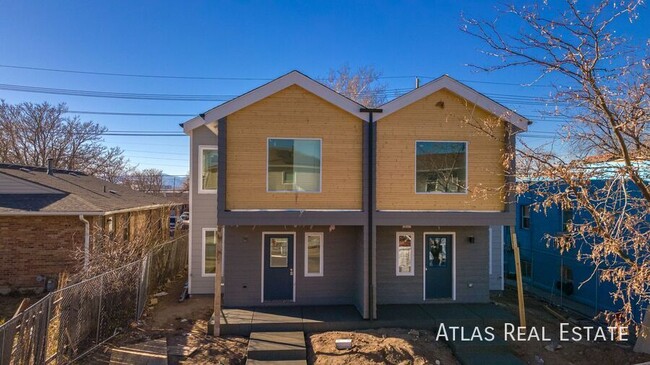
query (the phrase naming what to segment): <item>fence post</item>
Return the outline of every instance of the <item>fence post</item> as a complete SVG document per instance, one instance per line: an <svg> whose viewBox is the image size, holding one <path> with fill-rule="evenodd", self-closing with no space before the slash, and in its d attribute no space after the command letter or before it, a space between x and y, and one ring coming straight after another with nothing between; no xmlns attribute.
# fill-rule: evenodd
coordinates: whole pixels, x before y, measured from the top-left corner
<svg viewBox="0 0 650 365"><path fill-rule="evenodd" d="M103 295L103 289L104 275L103 273L100 277L100 292L99 299L98 312L96 338L96 343L99 343L99 339L101 326L101 314Z"/></svg>
<svg viewBox="0 0 650 365"><path fill-rule="evenodd" d="M143 261L142 259L138 265L137 285L136 289L135 312L134 320L137 321L139 318L139 312L140 305L141 295L140 289L141 291L142 274L141 276L142 270Z"/></svg>

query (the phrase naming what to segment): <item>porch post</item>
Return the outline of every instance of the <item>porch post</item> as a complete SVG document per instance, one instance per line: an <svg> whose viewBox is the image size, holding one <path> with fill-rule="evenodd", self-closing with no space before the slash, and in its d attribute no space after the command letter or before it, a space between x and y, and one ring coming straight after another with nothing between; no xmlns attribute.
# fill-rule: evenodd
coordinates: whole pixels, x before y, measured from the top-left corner
<svg viewBox="0 0 650 365"><path fill-rule="evenodd" d="M216 241L215 274L215 283L214 306L214 336L219 337L220 335L220 329L221 307L222 305L221 301L222 293L221 287L222 277L222 255L223 233L223 228L219 227L216 233L217 237Z"/></svg>

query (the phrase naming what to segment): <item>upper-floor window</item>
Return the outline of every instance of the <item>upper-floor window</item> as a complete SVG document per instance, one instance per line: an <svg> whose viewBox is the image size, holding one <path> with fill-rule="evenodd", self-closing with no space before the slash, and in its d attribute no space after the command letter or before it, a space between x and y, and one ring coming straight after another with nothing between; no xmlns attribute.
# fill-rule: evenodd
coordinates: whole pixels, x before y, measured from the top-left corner
<svg viewBox="0 0 650 365"><path fill-rule="evenodd" d="M308 139L268 138L268 147L267 184L267 191L272 192L321 192L321 139Z"/></svg>
<svg viewBox="0 0 650 365"><path fill-rule="evenodd" d="M214 146L199 146L199 184L198 188L200 193L215 193L217 189L218 179L218 149Z"/></svg>
<svg viewBox="0 0 650 365"><path fill-rule="evenodd" d="M520 223L520 227L526 229L530 228L530 205L521 205L520 208L520 219L521 219Z"/></svg>
<svg viewBox="0 0 650 365"><path fill-rule="evenodd" d="M467 189L467 142L462 142L416 141L416 193L466 193Z"/></svg>

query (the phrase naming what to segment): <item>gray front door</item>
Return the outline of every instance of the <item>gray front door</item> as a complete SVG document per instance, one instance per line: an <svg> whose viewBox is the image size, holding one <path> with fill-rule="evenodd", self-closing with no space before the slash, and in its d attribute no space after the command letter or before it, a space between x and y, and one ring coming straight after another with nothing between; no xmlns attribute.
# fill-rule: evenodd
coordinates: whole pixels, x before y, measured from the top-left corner
<svg viewBox="0 0 650 365"><path fill-rule="evenodd" d="M264 236L264 268L263 297L264 301L282 301L293 300L293 288L294 236L291 234L269 234Z"/></svg>
<svg viewBox="0 0 650 365"><path fill-rule="evenodd" d="M452 267L453 261L452 254L453 236L449 234L424 234L425 260L425 276L426 280L425 291L425 299L448 298L452 298Z"/></svg>

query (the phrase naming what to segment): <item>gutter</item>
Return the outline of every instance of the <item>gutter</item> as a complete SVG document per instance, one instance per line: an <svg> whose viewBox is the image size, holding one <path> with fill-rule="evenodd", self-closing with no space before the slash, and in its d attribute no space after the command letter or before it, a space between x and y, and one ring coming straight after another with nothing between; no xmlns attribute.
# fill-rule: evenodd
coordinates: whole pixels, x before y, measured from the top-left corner
<svg viewBox="0 0 650 365"><path fill-rule="evenodd" d="M89 253L90 245L90 225L89 221L85 219L83 214L80 214L79 217L80 221L84 222L85 227L84 238L84 269L87 269L89 265L89 261L90 251Z"/></svg>

